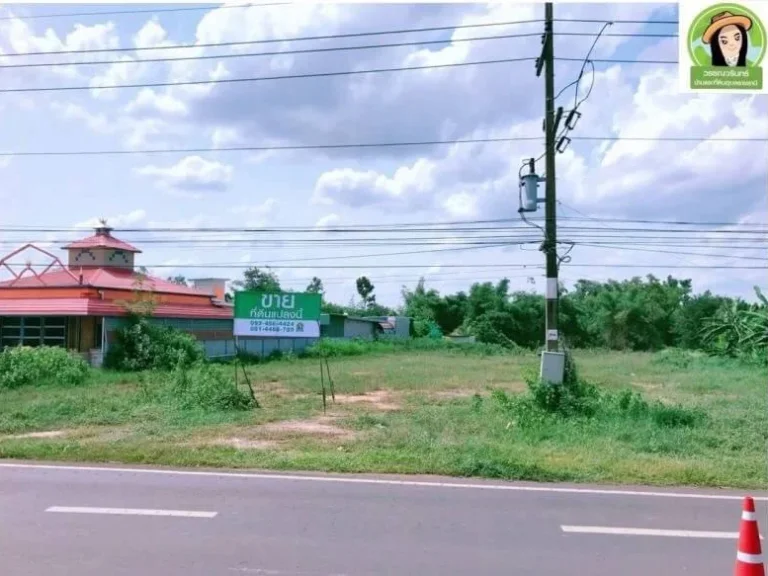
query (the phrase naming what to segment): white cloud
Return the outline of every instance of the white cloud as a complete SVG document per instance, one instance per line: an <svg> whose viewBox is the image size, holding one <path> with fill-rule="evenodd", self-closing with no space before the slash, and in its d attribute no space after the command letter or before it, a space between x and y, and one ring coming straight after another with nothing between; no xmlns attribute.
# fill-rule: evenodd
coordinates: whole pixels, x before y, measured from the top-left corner
<svg viewBox="0 0 768 576"><path fill-rule="evenodd" d="M94 76L90 79L89 86L92 88L91 93L95 98L110 100L117 99L119 90L102 88L115 85L127 84L138 80L141 75L142 65L136 63L133 57L127 55L123 55L115 59L120 62L109 65L104 72Z"/></svg>
<svg viewBox="0 0 768 576"><path fill-rule="evenodd" d="M416 203L433 188L434 183L433 174L435 167L434 163L426 159L420 159L411 166L399 167L391 177L372 171L357 171L350 169L338 169L327 172L320 176L316 184L313 199L315 203L324 204L336 203L356 207L371 205L384 205L392 207Z"/></svg>
<svg viewBox="0 0 768 576"><path fill-rule="evenodd" d="M138 48L149 48L167 45L167 32L155 17L145 23L139 31L133 36L133 44Z"/></svg>
<svg viewBox="0 0 768 576"><path fill-rule="evenodd" d="M240 141L240 136L236 128L224 127L218 127L213 130L211 138L212 146L215 148L219 148L234 144Z"/></svg>
<svg viewBox="0 0 768 576"><path fill-rule="evenodd" d="M133 115L141 115L158 111L168 116L177 116L182 117L188 114L188 110L187 105L182 101L175 98L169 93L159 93L150 88L142 88L134 99L126 107L126 113Z"/></svg>
<svg viewBox="0 0 768 576"><path fill-rule="evenodd" d="M637 91L617 66L597 76L592 97L583 105L583 118L571 136L603 134L615 135L616 140L600 147L575 141L558 159L558 178L561 198L598 211L641 214L645 217L690 219L691 201L704 219L735 218L754 204L758 188L766 186L765 164L754 161L755 155L766 155L766 143L744 142L663 142L664 138L696 137L713 138L759 138L768 134L768 105L756 97L678 94L676 70L654 70L640 76ZM423 157L387 173L373 170L331 169L317 178L313 199L318 203L336 204L357 208L375 206L392 211L417 210L430 206L449 216L464 218L514 215L518 206L518 165L513 159L537 155L541 143L515 142L507 144L454 146L435 157ZM512 137L536 134L541 125L534 120L489 133L477 131L471 137ZM714 188L722 193L708 194L706 203L701 201L702 195ZM632 95L632 106L628 106L623 95ZM738 174L739 186L733 189L733 180ZM631 138L653 138L662 140L642 141ZM543 161L537 168L540 175L544 170ZM593 133L592 124L603 125Z"/></svg>
<svg viewBox="0 0 768 576"><path fill-rule="evenodd" d="M315 222L315 227L320 229L327 228L340 224L341 218L338 214L334 213L330 213L318 219L316 223Z"/></svg>
<svg viewBox="0 0 768 576"><path fill-rule="evenodd" d="M56 31L50 27L39 33L29 24L22 19L10 16L9 19L0 21L0 54L7 54L31 52L48 52L111 49L119 47L119 37L116 25L110 21L93 25L76 24L63 37ZM84 68L80 66L57 65L49 67L22 68L8 72L18 86L43 85L50 86L52 82L57 82L64 78L69 81L85 79ZM91 54L68 54L64 61L68 62L87 61ZM19 59L0 56L0 61L12 65L17 65L23 63Z"/></svg>
<svg viewBox="0 0 768 576"><path fill-rule="evenodd" d="M111 21L104 24L98 24L91 26L87 26L78 23L74 25L74 30L67 35L63 45L69 50L89 50L112 49L119 47L119 39L117 33L116 25Z"/></svg>
<svg viewBox="0 0 768 576"><path fill-rule="evenodd" d="M102 113L94 114L82 107L70 102L57 102L55 101L51 103L51 108L63 118L69 120L74 120L83 122L90 130L100 133L108 133L113 132L117 127L109 121L106 115Z"/></svg>
<svg viewBox="0 0 768 576"><path fill-rule="evenodd" d="M227 188L232 179L234 168L230 165L215 161L210 161L198 156L188 156L173 165L162 167L154 165L143 166L136 171L141 175L156 178L158 185L165 189L190 192L221 191Z"/></svg>
<svg viewBox="0 0 768 576"><path fill-rule="evenodd" d="M456 218L468 219L476 216L478 212L477 200L474 196L467 192L457 192L447 197L443 203L444 209L452 216Z"/></svg>
<svg viewBox="0 0 768 576"><path fill-rule="evenodd" d="M94 228L102 225L101 222L102 219L106 220L107 225L111 227L122 227L138 223L146 219L146 211L142 209L137 209L127 213L104 217L93 217L87 220L76 223L73 227L80 228Z"/></svg>
<svg viewBox="0 0 768 576"><path fill-rule="evenodd" d="M273 215L278 203L275 198L268 198L261 203L253 205L242 205L232 209L233 213L247 215L246 227L259 227L267 224Z"/></svg>

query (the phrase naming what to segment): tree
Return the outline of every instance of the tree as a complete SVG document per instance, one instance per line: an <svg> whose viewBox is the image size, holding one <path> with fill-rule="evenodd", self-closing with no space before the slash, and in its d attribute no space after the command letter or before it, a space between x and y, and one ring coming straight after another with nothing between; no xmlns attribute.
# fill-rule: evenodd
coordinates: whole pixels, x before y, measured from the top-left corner
<svg viewBox="0 0 768 576"><path fill-rule="evenodd" d="M368 308L373 308L376 303L376 296L373 294L375 287L367 277L363 276L356 279L356 285L357 291L361 298L365 307Z"/></svg>
<svg viewBox="0 0 768 576"><path fill-rule="evenodd" d="M186 278L182 275L175 275L177 276L168 277L167 280L172 283L183 286L188 286L188 284Z"/></svg>
<svg viewBox="0 0 768 576"><path fill-rule="evenodd" d="M263 270L256 267L252 267L245 270L243 274L243 280L238 280L231 283L237 290L252 291L275 292L281 291L280 283L276 274L268 269Z"/></svg>
<svg viewBox="0 0 768 576"><path fill-rule="evenodd" d="M322 294L324 291L324 287L321 279L315 276L308 285L305 292L317 294Z"/></svg>

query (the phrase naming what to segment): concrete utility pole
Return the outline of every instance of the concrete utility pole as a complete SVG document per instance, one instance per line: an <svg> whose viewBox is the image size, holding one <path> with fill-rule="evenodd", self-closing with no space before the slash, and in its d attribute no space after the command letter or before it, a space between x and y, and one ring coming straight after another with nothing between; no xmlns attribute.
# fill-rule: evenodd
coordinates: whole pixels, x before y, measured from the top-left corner
<svg viewBox="0 0 768 576"><path fill-rule="evenodd" d="M559 290L556 221L556 132L559 118L555 118L553 7L552 2L546 2L545 7L545 30L543 50L537 66L537 75L540 75L543 66L545 75L545 139L546 155L545 204L545 238L543 247L546 257L546 350L552 352L558 352L558 306Z"/></svg>

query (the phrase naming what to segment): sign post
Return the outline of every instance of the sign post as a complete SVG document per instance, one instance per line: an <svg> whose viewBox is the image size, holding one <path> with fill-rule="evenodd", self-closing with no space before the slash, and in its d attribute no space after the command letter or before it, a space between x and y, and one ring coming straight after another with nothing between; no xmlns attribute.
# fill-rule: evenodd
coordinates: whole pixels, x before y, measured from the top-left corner
<svg viewBox="0 0 768 576"><path fill-rule="evenodd" d="M253 291L235 292L234 303L234 336L239 337L266 338L320 338L321 294L308 293L260 292Z"/></svg>
<svg viewBox="0 0 768 576"><path fill-rule="evenodd" d="M237 344L239 338L319 338L322 301L322 295L315 293L298 293L243 291L234 294L234 334L238 355L239 351ZM321 358L321 384L324 413L326 408L325 381L323 367L324 362L332 398L335 402L334 384L331 376L327 358Z"/></svg>

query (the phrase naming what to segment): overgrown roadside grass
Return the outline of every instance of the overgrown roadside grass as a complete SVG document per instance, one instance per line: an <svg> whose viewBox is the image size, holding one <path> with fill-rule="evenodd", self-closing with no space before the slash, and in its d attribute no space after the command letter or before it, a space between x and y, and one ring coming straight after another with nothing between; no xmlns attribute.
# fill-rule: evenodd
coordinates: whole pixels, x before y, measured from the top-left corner
<svg viewBox="0 0 768 576"><path fill-rule="evenodd" d="M131 375L100 372L79 387L28 387L0 391L0 457L180 465L361 472L421 473L533 480L768 488L765 450L768 425L765 375L761 369L731 361L696 357L675 352L652 354L576 351L580 375L607 392L593 415L579 414L566 418L531 408L522 374L537 369L538 357L531 353L467 353L452 349L394 349L376 353L338 356L329 361L338 401L322 414L319 359L286 359L247 367L262 408L247 410L216 410L174 400L172 376L163 373ZM235 366L222 364L211 369L230 385L235 379ZM51 433L44 437L22 437L42 430ZM627 393L626 389L642 394L644 402Z"/></svg>

